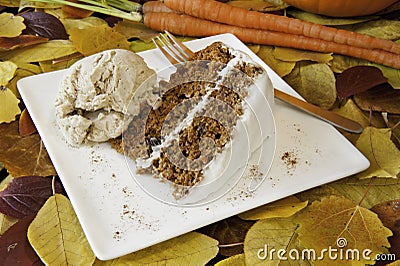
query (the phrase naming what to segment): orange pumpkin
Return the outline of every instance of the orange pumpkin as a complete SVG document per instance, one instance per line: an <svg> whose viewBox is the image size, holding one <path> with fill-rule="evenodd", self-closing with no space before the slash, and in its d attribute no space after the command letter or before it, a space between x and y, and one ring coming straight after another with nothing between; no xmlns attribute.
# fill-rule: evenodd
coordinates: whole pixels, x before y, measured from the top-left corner
<svg viewBox="0 0 400 266"><path fill-rule="evenodd" d="M288 4L303 10L313 13L335 17L347 17L369 15L380 11L394 3L399 0L283 0Z"/></svg>

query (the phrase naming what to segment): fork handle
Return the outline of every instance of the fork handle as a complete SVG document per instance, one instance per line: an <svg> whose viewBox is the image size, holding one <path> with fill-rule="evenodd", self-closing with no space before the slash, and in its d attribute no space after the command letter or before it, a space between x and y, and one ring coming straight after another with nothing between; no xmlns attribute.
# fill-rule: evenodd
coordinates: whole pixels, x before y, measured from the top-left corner
<svg viewBox="0 0 400 266"><path fill-rule="evenodd" d="M274 88L274 93L275 97L300 109L325 121L337 127L353 133L362 133L363 128L360 124L352 120L330 111L321 108L317 106L304 101L297 98Z"/></svg>

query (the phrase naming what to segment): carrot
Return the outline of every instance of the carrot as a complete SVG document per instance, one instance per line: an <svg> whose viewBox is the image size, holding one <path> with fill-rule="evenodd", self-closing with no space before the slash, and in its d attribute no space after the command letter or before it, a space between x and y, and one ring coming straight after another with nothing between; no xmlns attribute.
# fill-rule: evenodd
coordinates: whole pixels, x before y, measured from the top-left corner
<svg viewBox="0 0 400 266"><path fill-rule="evenodd" d="M202 37L225 33L231 33L235 35L244 42L257 44L281 46L307 50L311 50L321 52L329 52L361 58L373 62L395 68L400 68L400 55L381 50L371 50L317 39L299 35L301 36L286 33L246 28L223 24L197 18L183 14L171 13L159 13L154 12L144 15L144 24L148 27L158 31L162 31L167 30L174 34L185 36Z"/></svg>
<svg viewBox="0 0 400 266"><path fill-rule="evenodd" d="M173 10L164 5L162 2L158 1L147 1L149 2L145 2L142 7L142 12L145 14L152 12L177 12Z"/></svg>
<svg viewBox="0 0 400 266"><path fill-rule="evenodd" d="M349 31L332 28L292 18L271 14L267 14L235 7L230 5L212 0L164 0L164 4L171 9L199 18L221 23L233 25L241 27L281 32L305 36L332 42L354 46L369 49L378 49L387 51L396 54L400 54L400 45L391 41ZM286 40L282 40L283 44Z"/></svg>

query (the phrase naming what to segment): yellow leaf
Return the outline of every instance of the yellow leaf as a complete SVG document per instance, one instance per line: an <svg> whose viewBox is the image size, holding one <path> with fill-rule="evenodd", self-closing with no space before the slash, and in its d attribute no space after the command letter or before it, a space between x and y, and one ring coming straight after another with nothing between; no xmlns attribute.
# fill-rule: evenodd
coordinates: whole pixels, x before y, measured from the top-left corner
<svg viewBox="0 0 400 266"><path fill-rule="evenodd" d="M218 252L218 241L200 233L196 232L191 232L186 234L158 244L136 252L126 255L110 261L100 261L96 260L95 265L176 265L205 265L210 260L216 256Z"/></svg>
<svg viewBox="0 0 400 266"><path fill-rule="evenodd" d="M269 66L281 77L283 77L287 75L292 71L295 66L295 62L285 62L281 60L275 58L273 54L274 48L271 46L261 46L257 54L265 63Z"/></svg>
<svg viewBox="0 0 400 266"><path fill-rule="evenodd" d="M30 46L5 52L0 54L0 60L9 60L15 62L37 62L56 59L62 57L76 53L77 51L73 44L69 41L65 40L50 40L48 42Z"/></svg>
<svg viewBox="0 0 400 266"><path fill-rule="evenodd" d="M18 221L18 219L10 217L5 215L6 214L0 213L0 236L4 234L8 229Z"/></svg>
<svg viewBox="0 0 400 266"><path fill-rule="evenodd" d="M280 47L275 47L274 51L273 53L275 58L283 61L296 62L304 60L315 61L313 62L324 63L329 63L333 58L332 53L322 53L302 50L290 48Z"/></svg>
<svg viewBox="0 0 400 266"><path fill-rule="evenodd" d="M14 121L16 116L21 113L21 111L18 105L20 101L19 101L13 93L8 88L4 87L0 87L0 123L8 123Z"/></svg>
<svg viewBox="0 0 400 266"><path fill-rule="evenodd" d="M3 179L0 183L0 191L6 188L9 183L13 180L13 177L10 175L7 176L7 177ZM1 167L0 168L1 168L5 169L4 168L2 164L1 162L0 165Z"/></svg>
<svg viewBox="0 0 400 266"><path fill-rule="evenodd" d="M11 79L13 78L18 67L17 65L10 61L6 61L4 62L0 62L0 86L6 86Z"/></svg>
<svg viewBox="0 0 400 266"><path fill-rule="evenodd" d="M19 7L20 3L20 0L0 0L0 4L1 6L12 7Z"/></svg>
<svg viewBox="0 0 400 266"><path fill-rule="evenodd" d="M261 45L255 44L246 44L249 49L254 53L256 54L260 51Z"/></svg>
<svg viewBox="0 0 400 266"><path fill-rule="evenodd" d="M150 42L152 38L158 35L158 32L151 29L147 27L142 23L133 21L122 20L115 25L114 28L116 31L124 35L127 39L134 38L138 38L146 42Z"/></svg>
<svg viewBox="0 0 400 266"><path fill-rule="evenodd" d="M22 78L33 75L38 74L42 72L39 66L35 64L23 63L24 62L19 62L17 63L18 67L13 78L10 81L7 86L17 97L18 98L20 98L19 92L16 85L18 81Z"/></svg>
<svg viewBox="0 0 400 266"><path fill-rule="evenodd" d="M243 213L238 215L240 218L246 220L255 220L273 218L285 217L289 217L296 213L307 206L308 201L301 202L298 198L294 196L290 196L283 199L254 209Z"/></svg>
<svg viewBox="0 0 400 266"><path fill-rule="evenodd" d="M23 17L14 15L10 13L0 13L0 37L14 37L19 36L22 32L22 30L26 28L25 24L22 22L24 21Z"/></svg>
<svg viewBox="0 0 400 266"><path fill-rule="evenodd" d="M362 198L361 206L369 209L379 203L395 199L400 199L400 179L377 178L369 179L359 179L354 176L328 184L328 186L332 188L339 193L354 202L359 202Z"/></svg>
<svg viewBox="0 0 400 266"><path fill-rule="evenodd" d="M371 125L377 127L383 127L381 128L387 127L380 113L374 112L371 114L362 110L356 105L352 99L348 99L342 107L332 110L336 113L353 120L357 122L365 128ZM354 144L355 144L361 134L350 133L345 131L340 131L344 136Z"/></svg>
<svg viewBox="0 0 400 266"><path fill-rule="evenodd" d="M337 96L336 91L336 84L335 86L336 79L332 71L327 64L315 63L310 63L302 61L297 63L295 68L290 75L286 76L285 79L300 95L304 97L307 101L317 105L323 108L328 109L332 107L336 101Z"/></svg>
<svg viewBox="0 0 400 266"><path fill-rule="evenodd" d="M104 20L97 17L91 17L93 16L85 18L79 19L61 19L62 22L68 34L70 34L70 30L75 29L83 29L98 26L107 26L107 22Z"/></svg>
<svg viewBox="0 0 400 266"><path fill-rule="evenodd" d="M279 265L281 258L288 263L293 260L289 256L289 250L301 250L298 245L296 230L298 226L294 219L291 217L289 218L281 218L260 220L251 227L246 236L244 244L244 249L246 265ZM302 260L298 260L298 264L305 265L306 261ZM284 255L279 258L277 255L278 250L282 250L280 255ZM271 250L275 250L275 253L271 253Z"/></svg>
<svg viewBox="0 0 400 266"><path fill-rule="evenodd" d="M229 257L228 258L218 262L218 263L215 264L215 266L244 266L246 265L245 258L245 254L241 253L243 254L240 254Z"/></svg>
<svg viewBox="0 0 400 266"><path fill-rule="evenodd" d="M272 4L267 1L259 0L233 0L228 2L226 2L230 5L241 8L254 11L265 12L274 11L282 9L281 7L278 7Z"/></svg>
<svg viewBox="0 0 400 266"><path fill-rule="evenodd" d="M75 55L70 55L72 56L66 58L62 58L54 62L54 60L44 61L39 62L40 67L43 72L50 72L54 71L68 68L74 63L81 59L82 59L82 55L78 53Z"/></svg>
<svg viewBox="0 0 400 266"><path fill-rule="evenodd" d="M315 262L319 264L328 265L337 262L349 265L357 265L374 264L373 261L377 254L387 253L387 249L390 245L387 238L393 234L388 228L384 227L381 221L375 213L369 210L354 204L353 202L343 197L331 196L315 202L306 209L299 215L298 220L300 224L298 231L300 244L305 248L315 251ZM335 261L326 251L330 249L337 249L332 254L338 256ZM340 260L340 250L343 255Z"/></svg>
<svg viewBox="0 0 400 266"><path fill-rule="evenodd" d="M39 211L37 215L28 228L28 239L30 243L45 264L50 265L90 265L94 262L95 257L88 243L70 202L66 197L60 194L56 194L49 198Z"/></svg>
<svg viewBox="0 0 400 266"><path fill-rule="evenodd" d="M70 29L69 33L70 35L70 39L73 43L77 50L81 53L86 56L100 52L105 50L118 48L123 49L129 49L130 45L126 37L112 28L107 25L98 26L85 28L81 29L77 28Z"/></svg>
<svg viewBox="0 0 400 266"><path fill-rule="evenodd" d="M368 169L356 175L360 178L382 177L397 178L400 172L400 151L391 140L391 129L380 129L372 127L366 127L356 143L356 147L367 157L371 164Z"/></svg>
<svg viewBox="0 0 400 266"><path fill-rule="evenodd" d="M138 53L139 52L148 50L156 48L153 42L147 42L140 40L134 40L136 41L132 41L130 47L131 50Z"/></svg>

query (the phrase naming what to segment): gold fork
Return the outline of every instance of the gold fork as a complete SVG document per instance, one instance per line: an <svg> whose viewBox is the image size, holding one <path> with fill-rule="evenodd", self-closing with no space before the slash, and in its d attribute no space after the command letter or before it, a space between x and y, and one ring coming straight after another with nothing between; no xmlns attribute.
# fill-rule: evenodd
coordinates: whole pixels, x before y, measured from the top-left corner
<svg viewBox="0 0 400 266"><path fill-rule="evenodd" d="M363 128L359 123L330 111L321 108L315 105L309 103L274 88L274 97L281 100L329 123L337 127L352 133L358 133L362 132ZM174 36L165 30L165 34L160 33L159 35L152 39L153 42L156 46L171 63L174 64L182 63L189 60L193 55L194 53Z"/></svg>

